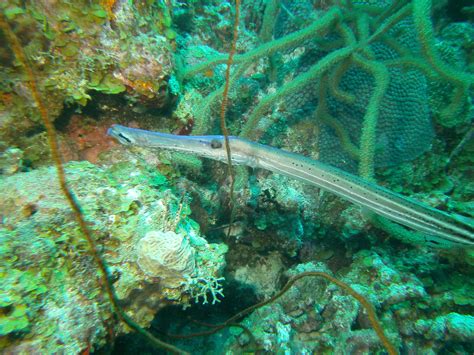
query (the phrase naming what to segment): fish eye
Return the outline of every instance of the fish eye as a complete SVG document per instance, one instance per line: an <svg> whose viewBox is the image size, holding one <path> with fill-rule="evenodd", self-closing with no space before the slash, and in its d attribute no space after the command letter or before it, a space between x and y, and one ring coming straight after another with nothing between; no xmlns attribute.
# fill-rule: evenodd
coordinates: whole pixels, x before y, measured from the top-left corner
<svg viewBox="0 0 474 355"><path fill-rule="evenodd" d="M217 139L213 139L210 144L213 149L217 149L222 147L222 143L218 140Z"/></svg>

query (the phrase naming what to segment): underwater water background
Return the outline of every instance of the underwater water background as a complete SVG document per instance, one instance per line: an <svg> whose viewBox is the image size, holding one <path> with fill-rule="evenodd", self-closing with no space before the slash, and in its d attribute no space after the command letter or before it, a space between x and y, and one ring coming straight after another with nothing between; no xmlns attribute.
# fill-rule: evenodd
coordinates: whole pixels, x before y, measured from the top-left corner
<svg viewBox="0 0 474 355"><path fill-rule="evenodd" d="M474 6L468 0L240 0L155 0L35 1L5 0L0 5L0 352L7 354L146 354L177 353L210 354L272 353L305 354L474 354L474 123Z"/></svg>

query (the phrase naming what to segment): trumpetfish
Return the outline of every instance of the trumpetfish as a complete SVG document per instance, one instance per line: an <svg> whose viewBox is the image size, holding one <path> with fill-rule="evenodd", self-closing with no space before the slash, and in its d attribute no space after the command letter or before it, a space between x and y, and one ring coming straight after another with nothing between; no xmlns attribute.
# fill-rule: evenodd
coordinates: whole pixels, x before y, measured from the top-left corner
<svg viewBox="0 0 474 355"><path fill-rule="evenodd" d="M231 153L231 161L235 164L264 169L287 176L318 187L397 223L420 232L423 236L424 242L428 242L443 248L460 247L474 247L474 220L454 213L444 212L365 180L357 176L321 162L301 155L234 136L228 136ZM126 127L121 125L114 125L108 130L108 134L123 144L151 148L160 148L187 153L223 162L227 162L224 136L218 135L194 136L182 136Z"/></svg>

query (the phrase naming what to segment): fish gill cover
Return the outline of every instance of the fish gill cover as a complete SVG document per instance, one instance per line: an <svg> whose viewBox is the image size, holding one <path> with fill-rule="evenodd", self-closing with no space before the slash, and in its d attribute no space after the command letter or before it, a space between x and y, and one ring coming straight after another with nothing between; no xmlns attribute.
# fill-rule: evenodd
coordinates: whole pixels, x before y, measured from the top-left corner
<svg viewBox="0 0 474 355"><path fill-rule="evenodd" d="M425 245L406 244L389 236L401 231L368 215L364 211L320 190L265 171L234 167L233 219L229 225L231 184L226 166L180 153L123 148L105 137L111 123L185 135L220 134L220 113L228 54L232 47L236 5L234 1L87 1L63 2L6 0L0 6L3 17L25 53L43 108L55 126L68 186L82 208L82 214L105 264L120 307L139 325L165 341L191 353L257 351L303 353L381 352L387 345L372 328L371 306L389 341L401 352L472 353L474 341L473 252L469 250L434 250ZM436 208L473 217L473 131L474 31L472 6L462 1L242 0L236 50L230 73L228 101L225 117L229 133L315 158L363 177ZM90 248L58 186L46 134L29 75L3 27L0 33L0 219L0 348L7 353L83 353L106 351L133 353L153 350L115 318ZM308 272L336 276L370 304L368 309L344 289L310 276L299 279L278 298L274 298L286 282ZM227 323L236 312L265 299L273 301ZM207 333L208 337L180 340L163 334Z"/></svg>

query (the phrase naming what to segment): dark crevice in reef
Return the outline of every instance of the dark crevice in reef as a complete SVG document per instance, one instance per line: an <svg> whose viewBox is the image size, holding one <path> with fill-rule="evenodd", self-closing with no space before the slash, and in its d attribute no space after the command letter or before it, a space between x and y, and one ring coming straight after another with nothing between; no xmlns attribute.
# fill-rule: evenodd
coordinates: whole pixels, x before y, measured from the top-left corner
<svg viewBox="0 0 474 355"><path fill-rule="evenodd" d="M43 126L35 126L28 130L24 133L25 137L29 138L34 136L45 131Z"/></svg>
<svg viewBox="0 0 474 355"><path fill-rule="evenodd" d="M194 304L184 311L181 306L170 306L163 309L156 315L149 330L161 339L193 354L199 353L199 349L205 349L212 352L219 352L219 346L229 334L229 328L222 329L214 335L184 339L176 339L166 336L166 334L190 334L210 330L211 328L197 324L201 322L215 325L222 323L240 311L260 301L256 296L251 288L234 281L226 281L224 284L225 296L218 304ZM105 347L95 352L96 354L167 354L163 351L158 351L136 334L131 333L116 339L111 350Z"/></svg>
<svg viewBox="0 0 474 355"><path fill-rule="evenodd" d="M473 5L474 5L472 0L450 0L447 5L446 11L449 18L450 18L455 22L463 22L473 20L474 14L472 10Z"/></svg>
<svg viewBox="0 0 474 355"><path fill-rule="evenodd" d="M72 115L74 115L78 109L77 105L73 105L69 106L65 106L62 111L56 119L55 118L54 124L55 128L58 132L62 132L62 133L66 131L71 119Z"/></svg>
<svg viewBox="0 0 474 355"><path fill-rule="evenodd" d="M88 102L86 106L81 110L82 114L98 119L104 116L109 117L114 114L116 115L120 111L122 116L122 110L126 110L128 104L125 95L121 94L115 95L110 95L97 92L93 92L89 93L92 99Z"/></svg>
<svg viewBox="0 0 474 355"><path fill-rule="evenodd" d="M93 91L88 92L91 98L84 107L77 104L69 105L65 105L62 111L54 123L56 129L60 132L64 133L68 130L72 117L76 115L90 119L97 122L114 122L126 125L130 122L141 122L145 129L154 123L162 117L169 115L173 108L170 105L159 109L155 108L148 108L126 94L119 94L111 95Z"/></svg>
<svg viewBox="0 0 474 355"><path fill-rule="evenodd" d="M119 111L117 108L126 107L127 103L124 95L111 95L95 92L88 92L91 98L84 107L79 105L80 104L65 105L62 111L55 120L54 123L56 130L63 133L67 131L72 117L76 115L87 117L96 121L99 121L103 119L110 118L111 113Z"/></svg>

